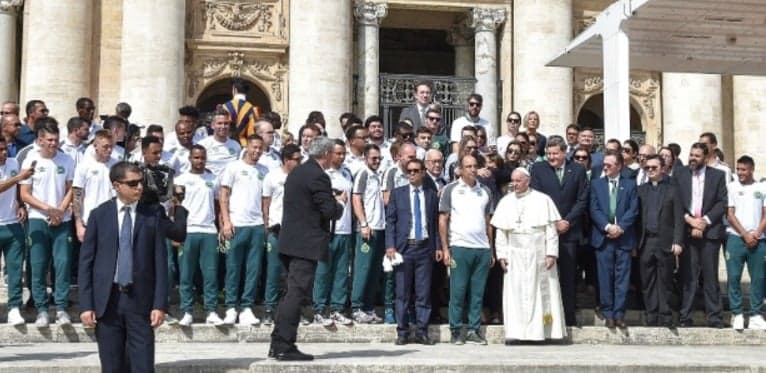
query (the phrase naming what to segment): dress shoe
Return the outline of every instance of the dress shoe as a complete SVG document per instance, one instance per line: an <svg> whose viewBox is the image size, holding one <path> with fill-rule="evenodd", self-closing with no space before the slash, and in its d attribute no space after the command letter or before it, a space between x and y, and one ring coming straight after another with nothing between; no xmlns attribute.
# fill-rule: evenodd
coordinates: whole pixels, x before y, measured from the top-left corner
<svg viewBox="0 0 766 373"><path fill-rule="evenodd" d="M694 324L693 323L691 320L681 320L679 323L679 327L685 328L692 327L693 327Z"/></svg>
<svg viewBox="0 0 766 373"><path fill-rule="evenodd" d="M713 321L708 323L708 327L714 328L717 329L722 329L724 328L724 324L722 321L718 320L717 321Z"/></svg>
<svg viewBox="0 0 766 373"><path fill-rule="evenodd" d="M422 336L417 336L415 340L416 343L424 345L434 345L435 343L435 341L426 335L420 335Z"/></svg>
<svg viewBox="0 0 766 373"><path fill-rule="evenodd" d="M624 320L625 319L617 319L616 321L615 319L615 324L618 328L623 329L627 328L627 326Z"/></svg>
<svg viewBox="0 0 766 373"><path fill-rule="evenodd" d="M296 349L284 352L276 353L275 356L276 360L283 361L310 361L314 359L313 355L303 353Z"/></svg>
<svg viewBox="0 0 766 373"><path fill-rule="evenodd" d="M272 347L270 347L268 352L267 357L270 359L274 359L276 356Z"/></svg>
<svg viewBox="0 0 766 373"><path fill-rule="evenodd" d="M615 327L615 320L613 319L606 319L605 326L610 329L616 328Z"/></svg>
<svg viewBox="0 0 766 373"><path fill-rule="evenodd" d="M395 345L400 345L398 346L405 345L408 343L408 337L406 336L401 336L401 335L397 337L395 341Z"/></svg>

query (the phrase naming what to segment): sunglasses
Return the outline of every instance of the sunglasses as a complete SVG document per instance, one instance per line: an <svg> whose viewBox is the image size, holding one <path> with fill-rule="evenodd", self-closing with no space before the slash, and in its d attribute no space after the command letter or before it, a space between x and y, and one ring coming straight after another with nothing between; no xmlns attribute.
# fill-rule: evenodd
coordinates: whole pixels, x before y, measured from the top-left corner
<svg viewBox="0 0 766 373"><path fill-rule="evenodd" d="M507 122L512 123L519 123L522 121L519 119L513 118L509 118L507 121Z"/></svg>
<svg viewBox="0 0 766 373"><path fill-rule="evenodd" d="M659 166L645 166L643 169L646 171L655 171L659 169Z"/></svg>
<svg viewBox="0 0 766 373"><path fill-rule="evenodd" d="M401 136L403 138L411 138L415 135L412 133L400 133L399 136Z"/></svg>
<svg viewBox="0 0 766 373"><path fill-rule="evenodd" d="M411 175L418 174L422 172L422 169L418 168L419 169L407 169L407 173Z"/></svg>
<svg viewBox="0 0 766 373"><path fill-rule="evenodd" d="M588 156L574 156L575 161L576 160L580 160L583 161L588 159Z"/></svg>
<svg viewBox="0 0 766 373"><path fill-rule="evenodd" d="M371 161L379 161L383 158L379 157L368 157L367 159Z"/></svg>
<svg viewBox="0 0 766 373"><path fill-rule="evenodd" d="M468 103L470 107L481 107L482 105L481 103L475 102L470 102Z"/></svg>
<svg viewBox="0 0 766 373"><path fill-rule="evenodd" d="M143 183L143 179L134 179L136 180L120 181L118 183L125 185L129 187L134 188Z"/></svg>

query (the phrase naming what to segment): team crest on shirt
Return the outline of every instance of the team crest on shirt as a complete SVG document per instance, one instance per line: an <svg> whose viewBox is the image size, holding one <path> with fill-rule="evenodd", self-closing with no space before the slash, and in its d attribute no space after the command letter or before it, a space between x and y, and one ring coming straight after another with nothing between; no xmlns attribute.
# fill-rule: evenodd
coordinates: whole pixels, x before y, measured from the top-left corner
<svg viewBox="0 0 766 373"><path fill-rule="evenodd" d="M95 176L98 175L99 171L100 170L94 170L96 169L90 171L91 175Z"/></svg>
<svg viewBox="0 0 766 373"><path fill-rule="evenodd" d="M43 166L41 166L37 168L37 172L44 173L42 172L46 172L46 168Z"/></svg>
<svg viewBox="0 0 766 373"><path fill-rule="evenodd" d="M207 187L212 189L213 187L213 182L211 181L206 181L205 184Z"/></svg>
<svg viewBox="0 0 766 373"><path fill-rule="evenodd" d="M233 149L228 149L229 154L231 155L235 155L236 153L237 152Z"/></svg>
<svg viewBox="0 0 766 373"><path fill-rule="evenodd" d="M242 176L248 176L248 171L246 170L242 170L241 173Z"/></svg>
<svg viewBox="0 0 766 373"><path fill-rule="evenodd" d="M370 249L370 246L366 242L361 245L360 250L363 253L369 253Z"/></svg>
<svg viewBox="0 0 766 373"><path fill-rule="evenodd" d="M13 170L15 171L11 171L10 173L10 177L14 177L18 174L17 171Z"/></svg>
<svg viewBox="0 0 766 373"><path fill-rule="evenodd" d="M431 149L441 150L441 144L437 142L433 142L431 145Z"/></svg>
<svg viewBox="0 0 766 373"><path fill-rule="evenodd" d="M761 191L758 191L754 192L754 197L757 199L763 199L763 193L759 192Z"/></svg>
<svg viewBox="0 0 766 373"><path fill-rule="evenodd" d="M57 166L57 173L59 174L63 174L65 171L64 167L62 166Z"/></svg>

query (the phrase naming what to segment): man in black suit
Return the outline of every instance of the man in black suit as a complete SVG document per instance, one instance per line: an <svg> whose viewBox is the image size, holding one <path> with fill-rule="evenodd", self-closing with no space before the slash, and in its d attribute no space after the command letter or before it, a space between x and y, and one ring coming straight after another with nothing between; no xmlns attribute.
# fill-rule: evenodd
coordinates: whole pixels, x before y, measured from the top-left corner
<svg viewBox="0 0 766 373"><path fill-rule="evenodd" d="M726 184L726 176L724 172L707 166L705 160L708 155L708 147L704 144L695 142L690 149L688 165L673 171L673 178L679 189L679 196L685 210L684 218L686 231L686 248L681 255L680 272L683 287L680 314L680 326L685 327L692 326L692 311L701 268L707 324L712 327L722 328L720 291L718 279L719 250L724 233L723 217L726 210L728 196Z"/></svg>
<svg viewBox="0 0 766 373"><path fill-rule="evenodd" d="M531 188L546 194L553 200L557 207L562 219L556 223L556 228L559 235L559 250L558 265L565 316L567 326L577 326L576 313L576 285L577 247L583 235L583 226L582 221L588 207L588 193L586 171L580 164L566 160L567 143L559 136L551 136L546 146L547 162L538 162L533 165L531 172Z"/></svg>
<svg viewBox="0 0 766 373"><path fill-rule="evenodd" d="M678 188L663 174L664 160L658 155L650 155L645 160L644 171L648 176L648 181L637 188L640 204L640 237L638 249L640 253L640 262L639 266L645 310L645 319L647 326L673 326L672 313L669 302L671 294L675 258L681 254L684 237L683 206L678 196Z"/></svg>
<svg viewBox="0 0 766 373"><path fill-rule="evenodd" d="M85 327L95 327L100 359L103 372L150 372L154 371L154 329L162 324L168 307L167 284L167 258L165 246L165 233L160 226L160 215L139 200L143 190L143 173L136 165L121 161L110 169L110 179L117 194L117 198L107 201L92 211L89 217L84 241L81 248L79 266L79 301L82 311L80 318Z"/></svg>
<svg viewBox="0 0 766 373"><path fill-rule="evenodd" d="M395 267L397 336L396 345L403 345L408 342L409 326L407 315L413 296L413 287L416 311L414 315L417 328L416 342L429 346L435 342L428 335L428 325L431 314L430 290L434 260L442 261L442 253L439 249L438 230L438 199L436 189L424 187L425 167L423 161L414 158L405 165L410 184L393 189L386 208L386 256L392 259L397 252L402 255L404 262Z"/></svg>
<svg viewBox="0 0 766 373"><path fill-rule="evenodd" d="M287 291L277 308L275 327L271 334L271 344L269 355L284 361L312 360L313 356L299 351L295 345L301 307L311 303L314 278L318 261L326 261L329 255L328 246L332 233L331 222L340 218L348 198L345 191L334 196L330 180L324 170L329 167L334 145L334 141L325 137L317 137L310 145L308 151L309 159L291 172L285 181L283 203L283 214L279 244L280 259L287 271Z"/></svg>

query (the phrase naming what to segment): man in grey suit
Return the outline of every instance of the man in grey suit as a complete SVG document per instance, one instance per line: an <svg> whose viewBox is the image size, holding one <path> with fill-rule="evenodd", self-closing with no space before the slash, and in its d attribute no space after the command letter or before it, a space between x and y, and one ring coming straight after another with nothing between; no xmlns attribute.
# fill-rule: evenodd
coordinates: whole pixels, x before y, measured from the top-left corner
<svg viewBox="0 0 766 373"><path fill-rule="evenodd" d="M403 109L399 117L399 121L408 120L412 122L413 126L413 130L416 130L424 124L426 112L431 101L432 86L434 85L429 81L420 81L416 83L414 92L415 100L414 104Z"/></svg>

